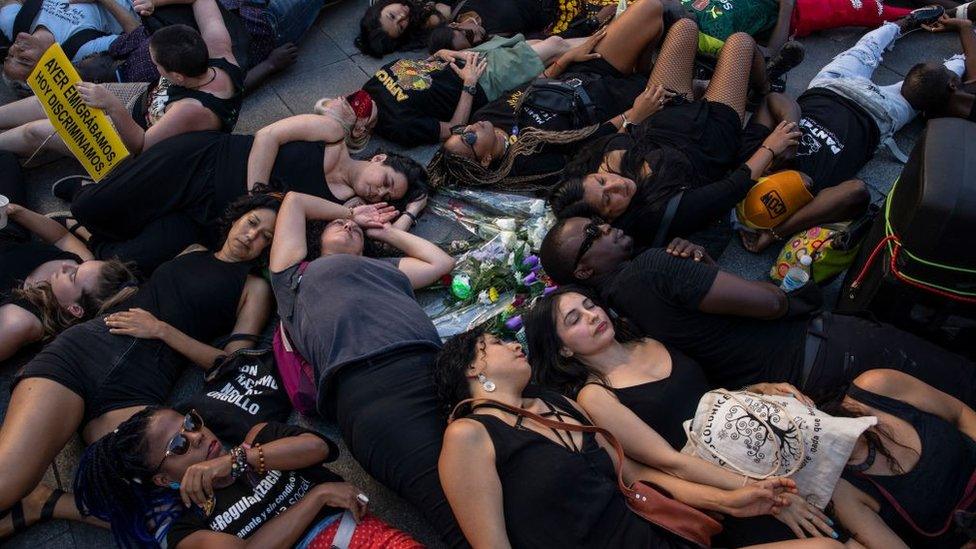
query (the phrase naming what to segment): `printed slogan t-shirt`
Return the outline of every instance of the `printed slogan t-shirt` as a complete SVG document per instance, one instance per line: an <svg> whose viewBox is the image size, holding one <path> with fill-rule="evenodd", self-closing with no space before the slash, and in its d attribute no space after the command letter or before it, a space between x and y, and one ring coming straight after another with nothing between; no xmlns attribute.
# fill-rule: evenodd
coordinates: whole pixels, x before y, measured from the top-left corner
<svg viewBox="0 0 976 549"><path fill-rule="evenodd" d="M107 50L114 41L123 31L122 27L108 11L97 3L69 3L65 1L44 0L38 14L29 27L30 33L39 27L44 27L54 35L56 41L62 44L79 31L86 29L93 29L109 35L89 41L80 47L72 60L79 61L89 55ZM11 3L0 9L0 29L11 41L15 38L12 34L15 20L23 4ZM131 2L115 0L127 10L132 11Z"/></svg>
<svg viewBox="0 0 976 549"><path fill-rule="evenodd" d="M817 191L837 184L855 176L861 167L871 158L879 143L879 131L876 123L866 111L853 102L828 89L822 88L812 88L798 98L802 114L799 126L802 133L795 160L796 168L810 176Z"/></svg>
<svg viewBox="0 0 976 549"><path fill-rule="evenodd" d="M698 23L700 30L705 34L723 41L736 32L743 32L752 35L770 30L774 27L778 16L779 6L778 0L681 0L682 4Z"/></svg>
<svg viewBox="0 0 976 549"><path fill-rule="evenodd" d="M437 144L440 140L440 121L448 122L452 117L462 93L463 83L461 79L447 63L439 60L416 60L400 59L383 66L363 86L377 104L379 111L376 129L380 135L404 146L413 146L425 144ZM486 96L480 85L473 101L472 112L487 103Z"/></svg>
<svg viewBox="0 0 976 549"><path fill-rule="evenodd" d="M234 535L242 539L254 534L261 526L303 499L314 486L328 482L342 482L343 479L320 464L296 471L270 470L252 487L248 482L245 475L227 487L214 491L215 506L210 516L204 516L201 510L195 507L187 511L172 525L167 534L167 547L175 548L184 539L197 531L206 530ZM298 427L277 423L269 423L255 436L255 442L264 445L278 439L310 433L319 436L329 444L329 453L326 463L335 460L339 453L334 443L318 433ZM326 506L321 509L311 525L343 510Z"/></svg>

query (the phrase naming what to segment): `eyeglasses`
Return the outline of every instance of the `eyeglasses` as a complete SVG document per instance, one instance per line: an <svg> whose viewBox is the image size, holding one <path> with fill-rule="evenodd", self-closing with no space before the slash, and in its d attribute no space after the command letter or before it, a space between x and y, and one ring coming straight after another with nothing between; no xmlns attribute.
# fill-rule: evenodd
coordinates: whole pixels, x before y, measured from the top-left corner
<svg viewBox="0 0 976 549"><path fill-rule="evenodd" d="M464 126L456 126L451 129L451 134L459 136L462 142L466 144L470 149L475 158L477 158L477 154L475 151L474 147L478 140L477 134L471 131L467 131Z"/></svg>
<svg viewBox="0 0 976 549"><path fill-rule="evenodd" d="M584 228L584 238L574 261L574 267L578 266L582 258L589 249L590 249L601 234L600 226L602 225L603 220L594 216Z"/></svg>
<svg viewBox="0 0 976 549"><path fill-rule="evenodd" d="M455 29L461 31L464 35L466 39L471 46L476 46L476 36L474 30L466 28L460 29Z"/></svg>
<svg viewBox="0 0 976 549"><path fill-rule="evenodd" d="M184 434L188 432L198 433L204 426L204 422L201 416L195 410L191 410L184 417L180 431L169 440L165 454L158 464L153 470L153 475L159 470L166 459L173 455L185 455L189 449L190 442Z"/></svg>

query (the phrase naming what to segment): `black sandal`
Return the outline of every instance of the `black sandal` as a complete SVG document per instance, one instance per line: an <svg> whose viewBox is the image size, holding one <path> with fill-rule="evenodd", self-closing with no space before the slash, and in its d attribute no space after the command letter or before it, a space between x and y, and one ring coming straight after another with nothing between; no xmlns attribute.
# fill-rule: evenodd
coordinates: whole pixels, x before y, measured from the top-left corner
<svg viewBox="0 0 976 549"><path fill-rule="evenodd" d="M40 516L36 524L46 522L52 519L54 514L55 508L59 500L65 493L62 489L54 488L44 504Z"/></svg>
<svg viewBox="0 0 976 549"><path fill-rule="evenodd" d="M48 218L56 222L62 226L71 234L86 244L89 243L87 239L77 233L85 227L72 215L70 211L59 211L46 214ZM70 221L74 221L74 225L69 224Z"/></svg>
<svg viewBox="0 0 976 549"><path fill-rule="evenodd" d="M14 506L9 509L0 512L0 521L8 515L10 515L13 523L13 536L20 533L27 529L23 506L22 502L18 501Z"/></svg>

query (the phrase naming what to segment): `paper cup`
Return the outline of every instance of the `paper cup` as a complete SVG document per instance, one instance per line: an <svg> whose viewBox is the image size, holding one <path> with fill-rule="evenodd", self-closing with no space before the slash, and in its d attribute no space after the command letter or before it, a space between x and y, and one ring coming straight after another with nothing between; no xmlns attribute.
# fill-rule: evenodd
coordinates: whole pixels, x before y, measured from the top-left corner
<svg viewBox="0 0 976 549"><path fill-rule="evenodd" d="M4 195L0 195L0 230L6 227L8 220L8 216L7 212L8 206L10 202L8 198Z"/></svg>

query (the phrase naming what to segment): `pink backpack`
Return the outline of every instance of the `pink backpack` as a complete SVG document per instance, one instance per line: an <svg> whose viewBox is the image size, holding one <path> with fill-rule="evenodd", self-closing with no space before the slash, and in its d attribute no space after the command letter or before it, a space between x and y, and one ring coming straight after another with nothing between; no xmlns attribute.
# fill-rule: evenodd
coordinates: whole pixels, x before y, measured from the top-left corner
<svg viewBox="0 0 976 549"><path fill-rule="evenodd" d="M273 337L273 350L279 373L286 392L294 408L300 413L306 416L312 416L316 411L317 389L314 368L295 348L283 323L280 321ZM303 261L298 270L300 276L305 270L308 263Z"/></svg>

